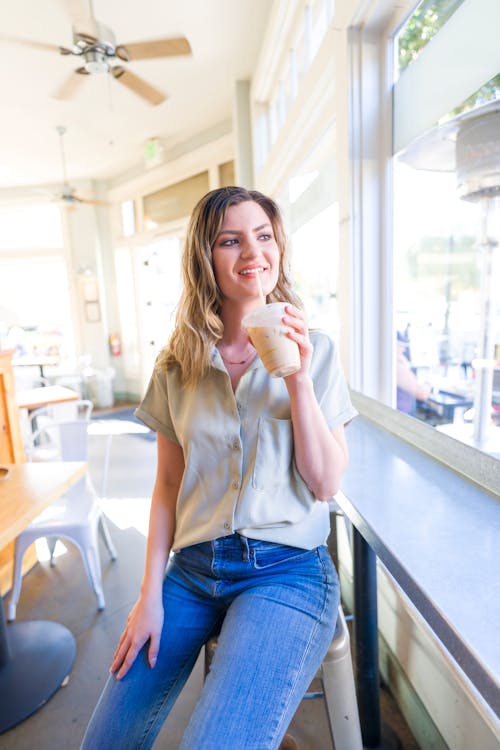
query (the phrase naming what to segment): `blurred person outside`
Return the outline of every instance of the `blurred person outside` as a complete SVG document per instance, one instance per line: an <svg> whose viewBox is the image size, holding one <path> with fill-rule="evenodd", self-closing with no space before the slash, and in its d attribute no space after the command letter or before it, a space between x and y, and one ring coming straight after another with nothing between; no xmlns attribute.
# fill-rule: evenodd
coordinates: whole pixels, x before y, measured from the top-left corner
<svg viewBox="0 0 500 750"><path fill-rule="evenodd" d="M409 340L407 335L398 331L397 336L397 353L396 370L397 392L397 409L409 415L415 416L416 412L416 400L424 401L428 399L432 390L428 383L421 383L413 371L410 360L408 357L409 349Z"/></svg>

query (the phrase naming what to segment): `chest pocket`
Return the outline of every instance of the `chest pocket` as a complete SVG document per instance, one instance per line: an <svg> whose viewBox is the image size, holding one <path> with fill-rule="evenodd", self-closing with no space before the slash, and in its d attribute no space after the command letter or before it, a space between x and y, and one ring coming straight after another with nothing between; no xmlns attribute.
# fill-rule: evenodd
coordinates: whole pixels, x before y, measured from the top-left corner
<svg viewBox="0 0 500 750"><path fill-rule="evenodd" d="M258 490L268 490L278 486L283 483L289 481L293 454L293 436L291 420L261 417L259 421L255 463L252 480L253 487Z"/></svg>

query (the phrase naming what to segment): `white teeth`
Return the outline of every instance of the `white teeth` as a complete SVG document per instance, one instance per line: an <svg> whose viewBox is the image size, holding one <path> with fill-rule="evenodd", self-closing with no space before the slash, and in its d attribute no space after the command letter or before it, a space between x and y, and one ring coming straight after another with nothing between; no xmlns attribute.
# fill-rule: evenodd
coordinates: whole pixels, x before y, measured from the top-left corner
<svg viewBox="0 0 500 750"><path fill-rule="evenodd" d="M257 273L261 273L264 271L263 267L258 267L260 268L246 269L240 272L239 271L240 275L253 275Z"/></svg>

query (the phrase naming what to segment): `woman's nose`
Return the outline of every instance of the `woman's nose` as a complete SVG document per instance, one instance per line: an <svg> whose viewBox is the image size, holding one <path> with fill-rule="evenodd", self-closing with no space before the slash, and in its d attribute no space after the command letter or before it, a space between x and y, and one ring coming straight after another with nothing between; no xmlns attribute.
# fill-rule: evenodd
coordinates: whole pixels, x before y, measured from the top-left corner
<svg viewBox="0 0 500 750"><path fill-rule="evenodd" d="M241 256L245 258L254 258L259 254L259 250L257 242L252 238L247 238L242 242L241 247Z"/></svg>

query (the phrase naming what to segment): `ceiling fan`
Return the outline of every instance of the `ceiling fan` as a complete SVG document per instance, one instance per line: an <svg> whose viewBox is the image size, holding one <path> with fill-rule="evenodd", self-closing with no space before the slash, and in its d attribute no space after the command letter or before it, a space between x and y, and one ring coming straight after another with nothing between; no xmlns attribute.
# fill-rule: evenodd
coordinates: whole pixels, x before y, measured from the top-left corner
<svg viewBox="0 0 500 750"><path fill-rule="evenodd" d="M18 43L37 49L57 52L64 56L76 56L83 64L76 68L70 76L53 95L56 99L67 99L76 94L86 77L104 73L110 74L115 80L152 105L159 105L166 99L166 95L122 64L140 60L187 55L191 54L191 46L185 37L171 37L117 45L114 32L94 17L92 7L92 0L85 0L85 11L82 6L83 0L72 0L72 18L73 45L69 47L49 44L30 40L10 37L2 35L0 39L7 42Z"/></svg>
<svg viewBox="0 0 500 750"><path fill-rule="evenodd" d="M108 207L112 205L108 202L82 197L76 194L75 189L70 186L67 176L66 156L64 146L64 137L67 129L63 126L57 126L56 130L59 136L60 151L62 168L63 184L60 192L53 196L53 199L61 203L68 209L74 209L81 204Z"/></svg>

